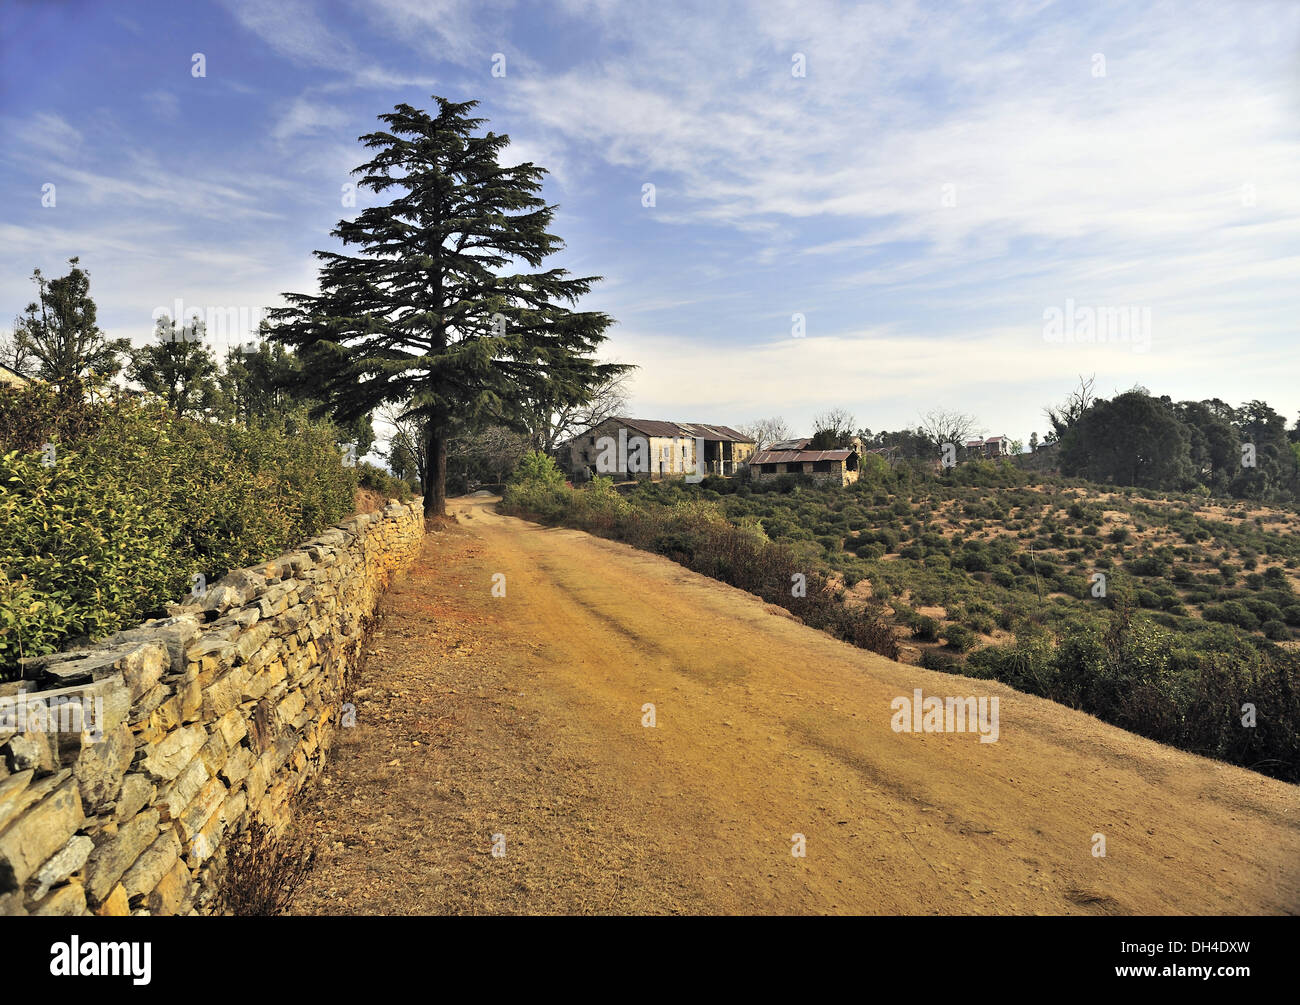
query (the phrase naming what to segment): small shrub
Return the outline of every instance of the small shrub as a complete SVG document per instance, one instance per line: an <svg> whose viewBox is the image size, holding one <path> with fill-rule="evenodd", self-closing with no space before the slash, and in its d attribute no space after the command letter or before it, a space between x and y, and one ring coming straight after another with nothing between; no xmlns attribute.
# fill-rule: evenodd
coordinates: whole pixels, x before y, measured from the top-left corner
<svg viewBox="0 0 1300 1005"><path fill-rule="evenodd" d="M358 483L360 487L369 489L389 498L395 498L404 502L410 500L413 495L410 485L386 471L368 462L361 462L357 467Z"/></svg>
<svg viewBox="0 0 1300 1005"><path fill-rule="evenodd" d="M1277 620L1271 620L1266 622L1262 626L1262 631L1266 638L1273 641L1282 641L1289 640L1291 636L1291 631L1284 622Z"/></svg>
<svg viewBox="0 0 1300 1005"><path fill-rule="evenodd" d="M937 641L939 633L939 626L934 618L922 615L917 617L912 629L913 636L921 641L932 642Z"/></svg>
<svg viewBox="0 0 1300 1005"><path fill-rule="evenodd" d="M926 669L953 674L958 674L962 672L962 662L938 649L927 649L922 652L918 661L918 665Z"/></svg>
<svg viewBox="0 0 1300 1005"><path fill-rule="evenodd" d="M945 626L941 634L948 646L960 652L968 651L974 647L977 641L973 631L959 624Z"/></svg>
<svg viewBox="0 0 1300 1005"><path fill-rule="evenodd" d="M1206 606L1203 611L1203 619L1233 625L1248 630L1252 630L1259 626L1258 620L1242 603L1235 601L1228 601L1221 604Z"/></svg>
<svg viewBox="0 0 1300 1005"><path fill-rule="evenodd" d="M227 860L215 902L219 913L245 917L279 916L287 912L300 888L314 866L317 854L316 846L307 835L288 831L279 834L255 817L228 845Z"/></svg>

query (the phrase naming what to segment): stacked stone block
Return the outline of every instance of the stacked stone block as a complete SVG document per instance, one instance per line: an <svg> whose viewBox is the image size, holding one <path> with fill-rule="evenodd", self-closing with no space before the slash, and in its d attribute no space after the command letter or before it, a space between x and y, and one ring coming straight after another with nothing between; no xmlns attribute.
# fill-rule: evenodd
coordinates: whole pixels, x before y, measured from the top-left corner
<svg viewBox="0 0 1300 1005"><path fill-rule="evenodd" d="M223 843L256 816L277 830L288 822L293 797L322 770L339 720L345 676L360 658L363 633L387 584L415 560L424 532L419 499L353 517L272 561L228 575L210 589L158 618L84 649L25 661L22 680L0 685L0 700L49 710L50 723L33 714L22 724L0 720L0 914L65 915L187 914L210 910L221 875ZM78 708L96 712L80 720Z"/></svg>

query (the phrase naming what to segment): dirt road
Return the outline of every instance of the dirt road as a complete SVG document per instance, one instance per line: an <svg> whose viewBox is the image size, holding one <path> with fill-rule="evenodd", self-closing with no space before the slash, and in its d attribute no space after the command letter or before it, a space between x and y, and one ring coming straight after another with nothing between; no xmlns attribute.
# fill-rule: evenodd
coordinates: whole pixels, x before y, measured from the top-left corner
<svg viewBox="0 0 1300 1005"><path fill-rule="evenodd" d="M418 566L386 597L353 729L343 731L328 777L306 819L324 854L294 909L297 913L692 912L723 913L1300 913L1300 788L1168 748L1003 686L903 666L843 644L774 612L757 599L620 544L497 515L490 499L453 500L460 525L429 536ZM999 698L998 741L983 743L976 733L894 732L892 702L917 688L926 696ZM504 574L505 597L492 595L497 573Z"/></svg>

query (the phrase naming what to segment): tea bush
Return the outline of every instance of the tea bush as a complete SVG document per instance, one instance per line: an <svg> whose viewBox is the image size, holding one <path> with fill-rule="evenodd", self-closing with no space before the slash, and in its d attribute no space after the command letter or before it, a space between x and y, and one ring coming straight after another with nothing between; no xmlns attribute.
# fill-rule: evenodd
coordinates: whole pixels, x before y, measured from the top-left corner
<svg viewBox="0 0 1300 1005"><path fill-rule="evenodd" d="M0 676L14 676L19 658L47 654L79 640L93 640L154 615L189 591L196 575L211 583L227 572L271 558L352 513L357 481L355 470L344 466L335 429L295 413L279 422L246 427L179 418L159 404L125 397L92 403L62 401L42 384L0 391Z"/></svg>
<svg viewBox="0 0 1300 1005"><path fill-rule="evenodd" d="M670 548L676 561L742 585L735 568L711 569L708 557L726 532L679 527L657 539L636 528L656 527L661 509L712 497L717 507L706 521L752 526L771 543L789 549L790 569L812 574L841 576L846 587L867 579L875 598L894 610L877 625L880 651L890 650L885 629L904 627L922 641L947 639L942 650L922 646L923 664L997 679L1090 711L1133 730L1285 777L1296 769L1282 757L1289 684L1281 647L1300 627L1300 604L1283 567L1300 567L1300 538L1286 512L1260 526L1234 510L1222 519L1206 520L1194 497L1121 492L1081 481L1013 473L998 487L978 484L1001 470L993 465L970 480L901 465L874 471L849 487L790 484L788 493L769 483L710 493L671 479L608 492L629 508L594 531L651 548ZM1227 714L1210 702L1208 679L1241 680L1235 659L1243 659L1274 704L1269 736L1259 731L1252 746L1220 721L1196 718ZM1125 660L1115 661L1108 648L1107 628L1123 611L1136 641L1157 632L1181 646L1176 654L1157 654L1128 641ZM809 603L799 616L843 638L851 638L832 590L829 599ZM560 498L550 520L576 526L592 519L594 494L573 493ZM978 648L994 626L1015 634L1016 644ZM1105 596L1092 596L1092 575L1105 571ZM924 621L917 608L942 607L946 614ZM1255 572L1240 572L1253 551L1259 558ZM765 595L758 580L746 589Z"/></svg>

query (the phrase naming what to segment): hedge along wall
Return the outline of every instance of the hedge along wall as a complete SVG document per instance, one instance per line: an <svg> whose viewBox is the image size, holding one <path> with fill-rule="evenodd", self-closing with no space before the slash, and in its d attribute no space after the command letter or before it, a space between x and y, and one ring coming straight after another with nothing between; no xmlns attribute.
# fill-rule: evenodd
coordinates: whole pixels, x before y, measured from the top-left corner
<svg viewBox="0 0 1300 1005"><path fill-rule="evenodd" d="M197 598L168 610L171 615L119 633L88 649L42 657L24 665L24 678L0 687L0 914L100 915L202 913L210 908L222 877L223 841L256 816L277 830L288 822L291 798L322 768L333 739L348 673L358 662L365 627L390 579L412 563L424 535L421 499L353 517L277 559L232 573Z"/></svg>

